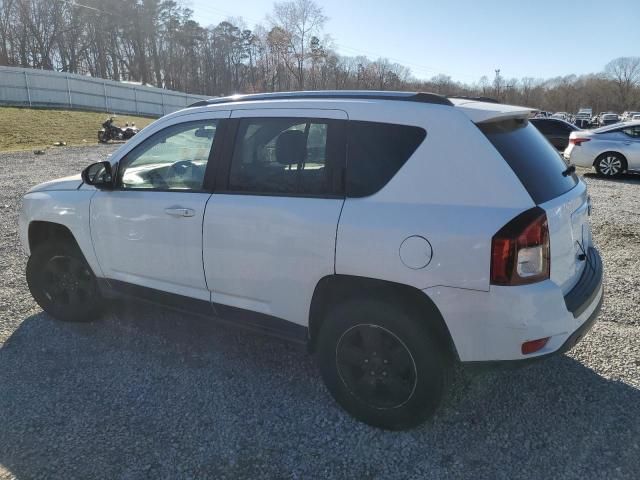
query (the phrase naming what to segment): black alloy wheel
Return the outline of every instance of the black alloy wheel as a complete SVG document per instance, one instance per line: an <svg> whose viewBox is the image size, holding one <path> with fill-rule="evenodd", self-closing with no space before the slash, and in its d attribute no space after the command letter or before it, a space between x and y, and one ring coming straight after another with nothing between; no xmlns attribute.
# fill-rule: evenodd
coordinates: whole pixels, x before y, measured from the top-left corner
<svg viewBox="0 0 640 480"><path fill-rule="evenodd" d="M360 324L352 327L343 334L336 347L336 360L340 377L348 390L361 401L374 408L383 409L400 407L410 399L416 389L417 375L415 362L407 347L398 337L388 330L376 325Z"/></svg>
<svg viewBox="0 0 640 480"><path fill-rule="evenodd" d="M53 242L37 247L32 253L27 264L27 283L32 294L37 303L48 313L58 319L66 321L92 321L101 305L101 298L95 276L77 246L62 242Z"/></svg>

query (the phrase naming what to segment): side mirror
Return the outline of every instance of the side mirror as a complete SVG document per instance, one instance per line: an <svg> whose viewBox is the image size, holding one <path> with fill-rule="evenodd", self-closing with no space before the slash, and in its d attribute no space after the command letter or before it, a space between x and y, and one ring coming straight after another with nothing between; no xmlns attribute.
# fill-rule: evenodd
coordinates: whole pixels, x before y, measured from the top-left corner
<svg viewBox="0 0 640 480"><path fill-rule="evenodd" d="M105 161L92 164L87 167L82 171L81 175L83 182L89 185L92 185L99 189L113 189L113 183L112 168L110 162Z"/></svg>

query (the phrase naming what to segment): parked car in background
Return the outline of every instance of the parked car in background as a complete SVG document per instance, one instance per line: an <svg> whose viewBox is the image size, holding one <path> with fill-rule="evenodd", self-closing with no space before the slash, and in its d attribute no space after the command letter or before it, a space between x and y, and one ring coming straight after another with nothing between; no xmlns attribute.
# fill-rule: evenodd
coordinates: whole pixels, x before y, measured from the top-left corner
<svg viewBox="0 0 640 480"><path fill-rule="evenodd" d="M568 146L570 133L574 131L580 130L577 126L563 120L555 118L535 118L530 119L530 123L534 125L557 150L562 151Z"/></svg>
<svg viewBox="0 0 640 480"><path fill-rule="evenodd" d="M633 121L604 127L589 131L585 130L570 133L569 144L563 154L565 160L575 165L585 167L594 167L597 173L603 176L615 177L629 170L640 170L640 121Z"/></svg>
<svg viewBox="0 0 640 480"><path fill-rule="evenodd" d="M631 121L636 121L640 120L640 113L636 113L636 115L635 113L631 119Z"/></svg>
<svg viewBox="0 0 640 480"><path fill-rule="evenodd" d="M551 118L566 120L568 117L568 116L567 112L557 112L552 115L551 114Z"/></svg>
<svg viewBox="0 0 640 480"><path fill-rule="evenodd" d="M592 118L592 108L581 108L576 115L573 123L580 128L587 128L591 126Z"/></svg>
<svg viewBox="0 0 640 480"><path fill-rule="evenodd" d="M581 129L588 128L591 126L591 118L580 118L576 116L576 117L573 122L573 124L577 127Z"/></svg>
<svg viewBox="0 0 640 480"><path fill-rule="evenodd" d="M44 183L31 189L23 198L19 232L28 258L26 280L35 299L46 312L59 320L87 322L96 319L112 294L134 295L306 343L317 359L321 375L334 399L356 418L379 427L398 429L416 426L434 413L445 393L451 367L458 362L516 362L562 353L573 347L593 324L603 299L602 262L591 238L588 188L529 121L530 109L423 93L323 91L249 95L206 100L157 120L113 153L109 160L89 165L80 176Z"/></svg>
<svg viewBox="0 0 640 480"><path fill-rule="evenodd" d="M624 111L620 118L621 122L632 121L634 116L638 114L640 114L640 112L632 111Z"/></svg>
<svg viewBox="0 0 640 480"><path fill-rule="evenodd" d="M620 120L617 114L613 113L606 113L601 116L599 120L599 126L605 126L614 124L619 122Z"/></svg>

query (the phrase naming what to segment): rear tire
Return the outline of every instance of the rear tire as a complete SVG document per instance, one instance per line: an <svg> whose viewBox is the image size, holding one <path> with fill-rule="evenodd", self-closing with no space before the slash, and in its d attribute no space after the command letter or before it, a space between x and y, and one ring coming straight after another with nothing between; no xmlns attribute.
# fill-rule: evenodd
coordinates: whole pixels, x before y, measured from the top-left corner
<svg viewBox="0 0 640 480"><path fill-rule="evenodd" d="M425 324L425 319L406 306L399 304L377 300L351 300L340 304L329 311L319 333L317 354L319 365L325 384L334 398L346 411L359 420L376 427L393 430L416 427L433 415L442 400L448 380L449 363L442 349Z"/></svg>
<svg viewBox="0 0 640 480"><path fill-rule="evenodd" d="M77 246L68 242L54 241L50 243L45 243L35 248L27 263L26 276L28 285L33 297L43 310L55 318L63 321L80 322L88 322L94 320L100 309L102 303L95 276Z"/></svg>
<svg viewBox="0 0 640 480"><path fill-rule="evenodd" d="M620 176L627 168L626 159L620 154L613 152L606 152L597 157L594 163L594 165L598 175L611 178Z"/></svg>

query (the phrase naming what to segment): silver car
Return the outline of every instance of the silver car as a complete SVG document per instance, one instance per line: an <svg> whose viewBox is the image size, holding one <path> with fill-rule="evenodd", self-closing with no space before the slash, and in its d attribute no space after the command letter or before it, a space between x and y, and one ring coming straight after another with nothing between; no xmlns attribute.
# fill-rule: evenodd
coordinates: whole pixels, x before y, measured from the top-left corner
<svg viewBox="0 0 640 480"><path fill-rule="evenodd" d="M617 176L628 170L640 170L640 121L632 121L608 126L589 131L583 130L572 132L569 138L569 144L563 154L566 161L577 166L588 167L594 167L599 175L612 177Z"/></svg>

